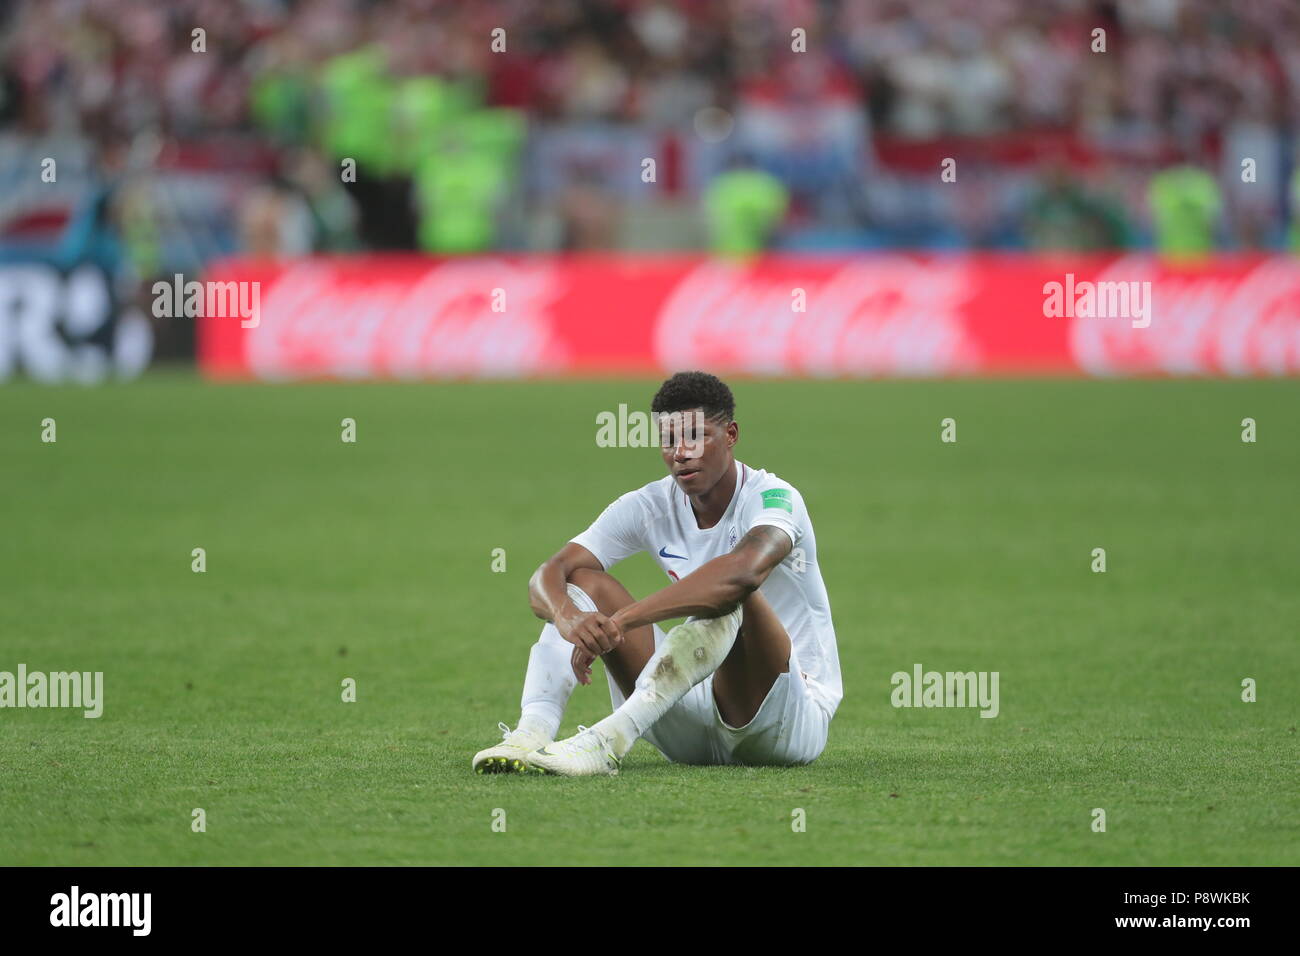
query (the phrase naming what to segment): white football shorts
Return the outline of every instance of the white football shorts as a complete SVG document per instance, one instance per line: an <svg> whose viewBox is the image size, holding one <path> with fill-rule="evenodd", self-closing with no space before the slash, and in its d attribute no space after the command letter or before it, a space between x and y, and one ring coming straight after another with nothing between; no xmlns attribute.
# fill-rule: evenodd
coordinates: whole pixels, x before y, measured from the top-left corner
<svg viewBox="0 0 1300 956"><path fill-rule="evenodd" d="M754 718L742 728L730 727L719 714L713 694L713 675L696 685L652 726L643 737L672 762L699 765L797 765L810 763L819 756L827 743L829 716L811 696L792 648L789 670L777 677ZM616 710L626 698L606 670L612 705ZM656 648L663 642L664 634L657 625L653 626Z"/></svg>

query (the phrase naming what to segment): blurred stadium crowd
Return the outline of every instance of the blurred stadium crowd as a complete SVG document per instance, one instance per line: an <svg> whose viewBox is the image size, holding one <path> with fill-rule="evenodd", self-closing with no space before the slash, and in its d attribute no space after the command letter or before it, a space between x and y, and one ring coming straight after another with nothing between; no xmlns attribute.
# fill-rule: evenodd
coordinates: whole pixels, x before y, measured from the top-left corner
<svg viewBox="0 0 1300 956"><path fill-rule="evenodd" d="M713 249L849 250L887 247L1099 250L1144 247L1190 256L1216 249L1300 248L1297 132L1300 128L1300 5L1293 0L823 0L19 0L3 8L0 104L0 241L5 249L59 248L66 255L120 255L139 276L193 268L218 254L296 255L316 250L408 248L450 254L498 250ZM57 182L38 179L43 157L58 157ZM939 176L947 158L956 159L954 183ZM1104 31L1105 52L1093 52L1097 29ZM650 183L643 159L656 159Z"/></svg>

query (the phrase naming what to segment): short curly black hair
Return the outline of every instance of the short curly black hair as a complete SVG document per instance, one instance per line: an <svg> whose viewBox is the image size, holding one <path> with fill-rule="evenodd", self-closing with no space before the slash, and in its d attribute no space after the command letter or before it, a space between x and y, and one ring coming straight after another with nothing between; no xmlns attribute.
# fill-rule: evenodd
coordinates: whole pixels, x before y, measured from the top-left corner
<svg viewBox="0 0 1300 956"><path fill-rule="evenodd" d="M651 409L653 413L666 413L688 411L698 408L703 408L706 419L728 422L734 420L735 402L730 388L716 376L702 371L684 371L675 373L660 386L652 401Z"/></svg>

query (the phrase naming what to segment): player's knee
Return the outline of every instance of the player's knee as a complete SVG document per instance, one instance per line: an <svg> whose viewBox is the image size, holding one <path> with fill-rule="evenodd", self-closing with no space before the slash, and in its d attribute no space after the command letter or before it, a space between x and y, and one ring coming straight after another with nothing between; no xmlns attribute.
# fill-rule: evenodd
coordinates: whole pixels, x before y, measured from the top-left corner
<svg viewBox="0 0 1300 956"><path fill-rule="evenodd" d="M568 577L568 582L579 588L590 597L603 614L609 614L632 603L634 599L618 580L606 572L587 568L580 568L572 572Z"/></svg>

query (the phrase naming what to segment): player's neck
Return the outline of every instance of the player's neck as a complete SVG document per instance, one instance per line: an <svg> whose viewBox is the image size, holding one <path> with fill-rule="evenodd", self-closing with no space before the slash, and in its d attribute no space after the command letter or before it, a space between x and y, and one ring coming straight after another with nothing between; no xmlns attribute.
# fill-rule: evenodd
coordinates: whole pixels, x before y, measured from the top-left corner
<svg viewBox="0 0 1300 956"><path fill-rule="evenodd" d="M690 498L697 525L701 529L707 529L716 525L726 512L733 498L737 482L737 467L734 458L721 478L713 487L703 494Z"/></svg>

